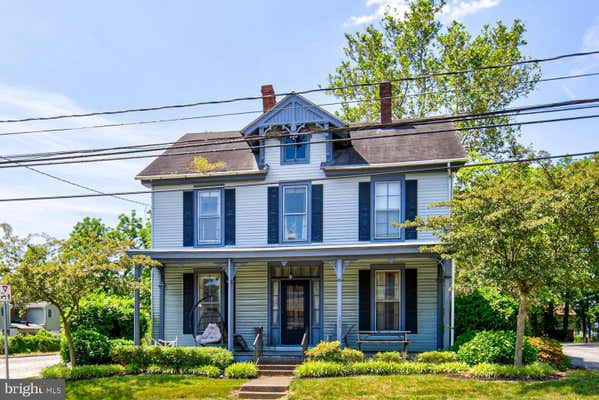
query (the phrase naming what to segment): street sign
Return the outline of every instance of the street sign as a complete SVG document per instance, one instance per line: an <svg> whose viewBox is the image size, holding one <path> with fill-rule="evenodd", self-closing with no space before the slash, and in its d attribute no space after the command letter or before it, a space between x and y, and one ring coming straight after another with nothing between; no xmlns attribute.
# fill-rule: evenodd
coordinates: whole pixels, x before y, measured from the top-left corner
<svg viewBox="0 0 599 400"><path fill-rule="evenodd" d="M11 286L9 285L0 285L0 302L10 302L11 300Z"/></svg>

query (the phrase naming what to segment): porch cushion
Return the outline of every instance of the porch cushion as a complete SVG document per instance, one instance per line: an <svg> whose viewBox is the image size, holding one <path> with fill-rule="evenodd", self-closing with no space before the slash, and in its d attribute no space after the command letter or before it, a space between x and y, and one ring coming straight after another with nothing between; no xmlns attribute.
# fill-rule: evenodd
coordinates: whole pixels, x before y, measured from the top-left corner
<svg viewBox="0 0 599 400"><path fill-rule="evenodd" d="M219 342L222 338L222 334L218 326L214 323L209 323L206 328L202 334L196 337L196 342L201 345L215 343Z"/></svg>

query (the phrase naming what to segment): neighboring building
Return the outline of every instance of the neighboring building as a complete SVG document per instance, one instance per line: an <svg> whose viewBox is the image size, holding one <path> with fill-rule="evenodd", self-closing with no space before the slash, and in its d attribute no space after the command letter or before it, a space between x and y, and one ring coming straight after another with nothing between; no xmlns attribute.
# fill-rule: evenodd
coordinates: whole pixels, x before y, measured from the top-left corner
<svg viewBox="0 0 599 400"><path fill-rule="evenodd" d="M164 265L152 271L152 336L168 340L178 338L179 345L194 345L193 328L202 316L189 314L195 302L211 293L214 297L208 306L221 312L227 328L229 347L233 347L232 334L241 335L251 347L258 328L264 328L265 344L273 350L295 348L307 332L313 345L321 340L340 339L353 330L411 330L409 351L422 351L449 346L451 265L434 254L421 252L419 248L439 242L431 233L395 227L390 223L448 213L447 208L428 208L433 203L451 198L451 166L463 165L467 158L452 122L427 122L423 120L404 120L383 129L368 129L368 124L347 124L300 95L290 94L276 103L272 85L262 86L264 113L238 132L188 133L135 177L152 190L152 249L131 251L135 254L147 254ZM194 157L205 157L215 169L209 172L197 173L191 167ZM389 99L381 101L381 123L391 123L391 107ZM200 143L204 139L219 139L208 143ZM391 87L382 84L382 94Z"/></svg>
<svg viewBox="0 0 599 400"><path fill-rule="evenodd" d="M41 328L58 334L60 330L60 316L56 306L47 302L37 302L28 304L24 314L18 312L11 304L10 307L10 334L13 335L19 332L25 334L36 334ZM4 307L0 307L0 329L4 330ZM23 317L19 317L20 313Z"/></svg>

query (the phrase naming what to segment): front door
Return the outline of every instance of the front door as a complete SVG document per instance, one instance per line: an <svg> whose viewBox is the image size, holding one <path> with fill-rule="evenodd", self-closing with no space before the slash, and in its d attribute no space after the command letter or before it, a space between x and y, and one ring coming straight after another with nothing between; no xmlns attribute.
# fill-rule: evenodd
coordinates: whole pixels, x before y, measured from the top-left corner
<svg viewBox="0 0 599 400"><path fill-rule="evenodd" d="M289 345L300 345L303 335L309 328L309 318L310 314L309 301L309 280L283 280L281 287L281 343Z"/></svg>

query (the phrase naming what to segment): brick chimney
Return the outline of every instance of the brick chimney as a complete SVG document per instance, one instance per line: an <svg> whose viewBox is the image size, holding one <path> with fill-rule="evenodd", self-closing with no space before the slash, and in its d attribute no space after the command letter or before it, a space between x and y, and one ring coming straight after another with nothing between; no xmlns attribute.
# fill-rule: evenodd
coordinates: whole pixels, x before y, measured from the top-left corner
<svg viewBox="0 0 599 400"><path fill-rule="evenodd" d="M392 91L391 82L387 81L379 83L380 112L380 120L381 124L387 124L392 122L392 111L391 107L392 101Z"/></svg>
<svg viewBox="0 0 599 400"><path fill-rule="evenodd" d="M274 107L276 103L276 99L274 90L272 85L270 84L268 85L263 85L261 86L261 90L263 106L263 112L267 112L268 111Z"/></svg>

